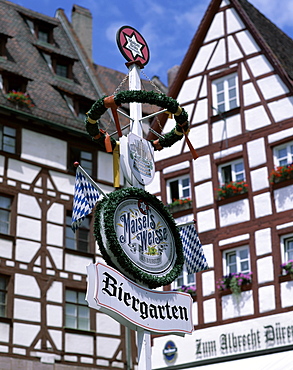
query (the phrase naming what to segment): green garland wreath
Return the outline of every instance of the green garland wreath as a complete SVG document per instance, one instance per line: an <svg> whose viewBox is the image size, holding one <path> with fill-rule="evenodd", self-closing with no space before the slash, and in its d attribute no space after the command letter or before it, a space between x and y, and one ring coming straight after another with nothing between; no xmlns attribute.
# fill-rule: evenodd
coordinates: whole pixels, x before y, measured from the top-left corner
<svg viewBox="0 0 293 370"><path fill-rule="evenodd" d="M174 128L162 138L161 137L157 140L151 140L152 145L154 146L155 150L159 150L158 145L162 148L171 146L176 142L182 139L183 133L188 131L189 126L188 119L188 115L184 108L181 108L176 100L161 93L157 93L153 91L133 90L126 91L121 91L114 96L114 101L117 107L124 103L132 103L130 102L144 103L158 106L164 109L167 109L169 113L173 114L176 122L175 128ZM98 121L100 118L108 109L105 107L104 100L109 97L105 95L94 103L88 112L85 121L86 130L93 139L99 145L102 150L105 150L105 143L106 133L100 129ZM110 137L112 148L113 150L116 145L116 139ZM153 143L158 141L158 144Z"/></svg>
<svg viewBox="0 0 293 370"><path fill-rule="evenodd" d="M103 257L109 265L117 269L106 249L101 231L101 222L103 223L104 235L107 236L107 246L111 253L116 257L128 276L131 277L135 276L140 282L146 285L150 288L155 288L169 284L175 280L180 274L182 270L184 261L182 242L180 236L179 231L173 218L161 201L151 194L141 189L132 187L118 190L109 194L109 197L104 197L97 207L95 213L94 234L100 248ZM129 258L123 250L117 238L113 222L114 220L114 214L119 204L127 198L131 198L144 199L157 210L159 210L173 232L176 251L176 259L172 270L163 276L157 276L146 273L137 267ZM103 212L106 206L107 211Z"/></svg>

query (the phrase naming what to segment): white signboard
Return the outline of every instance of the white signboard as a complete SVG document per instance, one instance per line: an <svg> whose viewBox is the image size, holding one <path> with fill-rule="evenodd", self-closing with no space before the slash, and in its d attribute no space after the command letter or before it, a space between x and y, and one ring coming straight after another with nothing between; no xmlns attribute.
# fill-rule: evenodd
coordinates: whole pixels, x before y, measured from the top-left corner
<svg viewBox="0 0 293 370"><path fill-rule="evenodd" d="M151 332L166 334L175 334L180 335L191 334L193 330L192 313L192 300L189 294L171 291L157 291L148 289L140 286L125 277L120 273L114 269L101 263L87 265L88 275L88 286L86 299L90 307L105 313L121 323L135 330L139 327Z"/></svg>

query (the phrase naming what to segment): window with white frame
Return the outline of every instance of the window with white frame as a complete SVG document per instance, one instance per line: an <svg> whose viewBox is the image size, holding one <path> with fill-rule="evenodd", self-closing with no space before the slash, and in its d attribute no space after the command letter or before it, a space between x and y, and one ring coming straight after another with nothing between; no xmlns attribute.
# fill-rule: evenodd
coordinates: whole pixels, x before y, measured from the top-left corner
<svg viewBox="0 0 293 370"><path fill-rule="evenodd" d="M219 181L220 185L229 184L227 183L233 182L231 181L236 182L245 181L245 172L243 159L240 159L218 166Z"/></svg>
<svg viewBox="0 0 293 370"><path fill-rule="evenodd" d="M274 163L276 167L283 166L293 163L293 141L286 143L281 145L274 148Z"/></svg>
<svg viewBox="0 0 293 370"><path fill-rule="evenodd" d="M181 273L173 283L173 289L177 289L183 286L188 286L195 285L195 274L188 274L186 269L185 264Z"/></svg>
<svg viewBox="0 0 293 370"><path fill-rule="evenodd" d="M90 313L88 305L85 299L85 292L78 291L67 289L65 293L65 326L69 328L79 329L84 330L90 330Z"/></svg>
<svg viewBox="0 0 293 370"><path fill-rule="evenodd" d="M281 241L282 257L283 263L285 263L289 261L289 260L293 260L293 234L289 234L291 235L286 235L281 237Z"/></svg>
<svg viewBox="0 0 293 370"><path fill-rule="evenodd" d="M250 259L249 248L248 246L245 246L241 247L225 251L223 254L223 263L225 274L236 273L249 273L250 271Z"/></svg>
<svg viewBox="0 0 293 370"><path fill-rule="evenodd" d="M177 199L181 199L190 198L191 196L190 182L190 178L189 175L185 175L180 177L167 180L167 202L170 203Z"/></svg>
<svg viewBox="0 0 293 370"><path fill-rule="evenodd" d="M82 252L90 252L90 218L88 217L85 218L82 223L79 227L74 233L71 227L72 220L72 216L71 212L68 212L66 216L65 244L66 248Z"/></svg>
<svg viewBox="0 0 293 370"><path fill-rule="evenodd" d="M238 78L236 73L214 80L212 83L212 88L215 114L219 114L223 112L228 111L239 106L238 99Z"/></svg>

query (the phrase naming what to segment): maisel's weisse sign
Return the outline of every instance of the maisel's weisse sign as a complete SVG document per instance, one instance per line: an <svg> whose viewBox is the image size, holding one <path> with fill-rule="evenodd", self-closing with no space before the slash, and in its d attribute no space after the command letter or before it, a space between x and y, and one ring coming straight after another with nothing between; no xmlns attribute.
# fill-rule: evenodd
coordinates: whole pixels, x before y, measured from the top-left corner
<svg viewBox="0 0 293 370"><path fill-rule="evenodd" d="M123 324L135 330L139 327L143 328L151 332L168 334L175 333L180 335L191 334L193 327L191 314L192 302L190 295L185 293L168 291L169 292L156 291L141 287L134 283L112 268L100 263L88 265L88 281L87 300L90 307L94 308L106 313Z"/></svg>

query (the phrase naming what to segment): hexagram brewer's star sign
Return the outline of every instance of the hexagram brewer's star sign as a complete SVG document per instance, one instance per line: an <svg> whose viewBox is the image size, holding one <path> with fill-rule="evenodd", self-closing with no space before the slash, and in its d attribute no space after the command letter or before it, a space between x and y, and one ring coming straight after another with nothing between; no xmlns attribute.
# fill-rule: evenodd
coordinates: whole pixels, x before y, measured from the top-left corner
<svg viewBox="0 0 293 370"><path fill-rule="evenodd" d="M149 49L147 44L145 40L139 32L133 28L129 26L123 26L118 30L117 35L117 44L122 55L130 62L140 62L143 66L147 64L149 60Z"/></svg>

